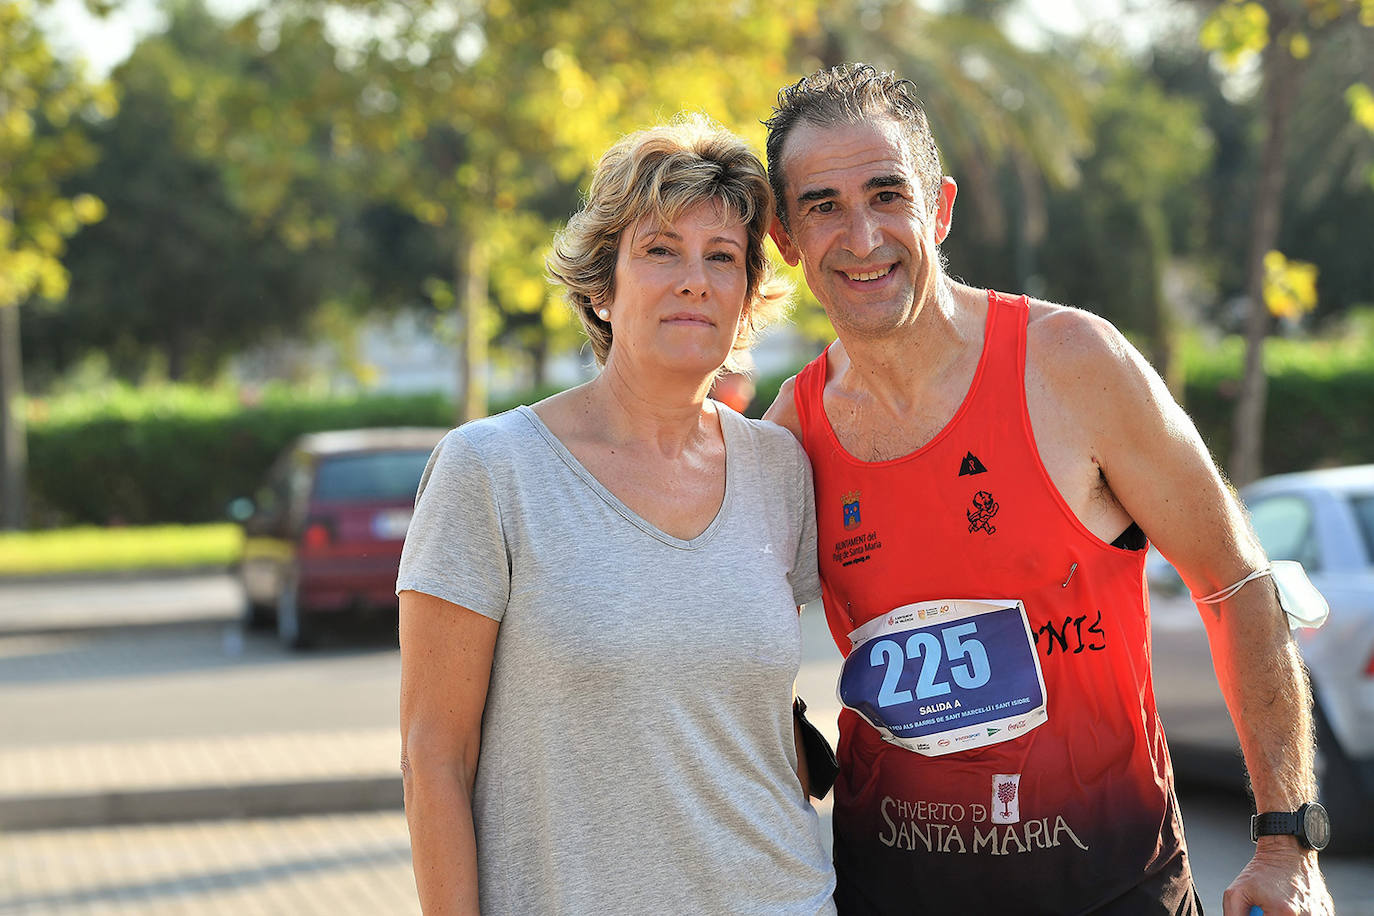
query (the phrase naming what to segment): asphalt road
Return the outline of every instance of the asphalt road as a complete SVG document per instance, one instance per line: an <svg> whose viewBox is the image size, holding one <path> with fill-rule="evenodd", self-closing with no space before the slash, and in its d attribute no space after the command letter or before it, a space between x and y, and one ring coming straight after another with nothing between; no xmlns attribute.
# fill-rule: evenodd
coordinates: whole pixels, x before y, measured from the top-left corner
<svg viewBox="0 0 1374 916"><path fill-rule="evenodd" d="M353 631L312 653L295 655L282 651L269 634L242 635L232 622L233 590L222 577L130 584L126 587L30 585L28 594L0 585L0 747L209 735L246 735L305 729L395 727L400 660L386 628ZM1181 801L1196 876L1207 908L1220 913L1220 893L1249 858L1248 804L1243 796L1183 787ZM833 731L833 677L839 660L818 609L804 613L805 662L798 686L819 724ZM120 831L118 843L102 841L99 831L56 831L45 835L46 846L68 861L96 849L108 864L110 849L137 836L191 853L194 844L248 829L225 822L167 840L173 826ZM1341 914L1374 916L1374 858L1323 857L1323 866ZM373 908L373 912L412 912L413 893L391 865L379 872L372 858L353 866L345 855L327 869L329 878L396 900L396 908ZM249 892L221 869L210 878L192 868L190 897L176 897L192 911L220 911L226 900L246 901ZM244 880L268 890L324 879L318 866L298 873L287 867L243 867ZM80 626L5 626L6 610L17 608L20 600L40 600L56 621L80 622ZM105 899L98 888L77 894L58 888L33 899L97 906ZM254 840L299 831L300 819L252 822ZM389 849L403 833L402 815L382 813L372 820ZM100 626L141 609L156 608L139 626L116 628ZM331 820L323 819L310 828L323 838ZM310 896L291 893L293 913ZM119 865L111 865L116 873L106 882L117 889ZM340 913L338 905L317 912ZM41 907L13 911L48 912Z"/></svg>

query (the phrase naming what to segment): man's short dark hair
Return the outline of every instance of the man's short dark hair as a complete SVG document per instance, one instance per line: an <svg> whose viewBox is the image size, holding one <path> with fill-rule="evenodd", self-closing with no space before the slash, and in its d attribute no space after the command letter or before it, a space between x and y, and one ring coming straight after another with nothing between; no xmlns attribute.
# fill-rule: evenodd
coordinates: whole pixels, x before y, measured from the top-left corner
<svg viewBox="0 0 1374 916"><path fill-rule="evenodd" d="M917 178L928 195L931 207L935 206L943 173L938 150L931 132L926 113L917 96L915 84L862 62L818 70L780 91L772 116L764 122L768 132L766 147L768 173L779 219L787 227L787 205L782 157L783 147L793 127L801 121L823 128L846 124L857 124L877 118L889 118L903 129L915 166Z"/></svg>

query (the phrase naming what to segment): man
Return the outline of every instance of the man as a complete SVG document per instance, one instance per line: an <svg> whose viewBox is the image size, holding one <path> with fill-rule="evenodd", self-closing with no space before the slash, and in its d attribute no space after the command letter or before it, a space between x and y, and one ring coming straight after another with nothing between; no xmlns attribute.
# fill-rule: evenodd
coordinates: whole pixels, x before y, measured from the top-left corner
<svg viewBox="0 0 1374 916"><path fill-rule="evenodd" d="M1267 559L1193 426L1152 369L1109 323L1083 311L969 287L945 274L937 247L950 231L956 184L942 175L938 153L911 83L858 66L817 72L782 92L769 126L768 165L779 206L773 238L824 306L839 339L784 387L767 415L797 433L813 461L825 607L832 633L847 658L841 679L840 764L833 814L840 913L1198 913L1170 768L1150 685L1148 612L1143 577L1146 536L1174 563L1195 595L1210 595L1267 566ZM1293 812L1315 799L1309 689L1270 578L1259 577L1203 612L1218 676L1238 728L1259 812ZM1224 896L1224 914L1331 912L1313 849L1291 833L1260 836L1254 857Z"/></svg>

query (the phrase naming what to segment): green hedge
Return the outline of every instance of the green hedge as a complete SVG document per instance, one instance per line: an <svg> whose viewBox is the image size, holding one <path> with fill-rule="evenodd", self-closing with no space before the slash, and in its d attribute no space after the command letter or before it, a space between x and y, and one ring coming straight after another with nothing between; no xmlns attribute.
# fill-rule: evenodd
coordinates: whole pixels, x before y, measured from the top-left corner
<svg viewBox="0 0 1374 916"><path fill-rule="evenodd" d="M31 404L29 437L31 503L37 524L147 524L219 521L230 499L254 493L271 461L299 434L330 429L396 425L449 426L454 408L444 396L363 396L328 399L282 389L269 390L257 403L243 405L234 391L167 387L144 392L125 389ZM1270 341L1265 352L1270 384L1263 465L1267 473L1374 461L1374 344L1360 333L1335 342ZM1227 460L1243 345L1233 337L1216 344L1189 341L1182 353L1187 378L1185 404L1218 461ZM785 375L760 379L750 414L759 415L773 399ZM494 410L532 402L548 392L537 392L494 406Z"/></svg>
<svg viewBox="0 0 1374 916"><path fill-rule="evenodd" d="M1303 342L1274 338L1266 343L1265 359L1268 389L1262 463L1266 475L1320 467L1374 462L1374 357L1369 339L1357 338L1331 342ZM1243 343L1230 337L1203 353L1195 344L1185 356L1187 384L1184 404L1218 461L1224 464L1230 453L1233 420L1243 366Z"/></svg>
<svg viewBox="0 0 1374 916"><path fill-rule="evenodd" d="M258 403L243 405L233 391L207 391L171 386L144 393L125 389L31 405L29 431L29 485L34 521L40 525L192 523L223 520L229 500L254 493L271 463L299 434L358 426L453 426L454 405L442 395L395 396L311 397L281 389L267 392Z"/></svg>
<svg viewBox="0 0 1374 916"><path fill-rule="evenodd" d="M1374 462L1374 322L1364 320L1342 339L1326 341L1298 341L1272 337L1266 344L1265 360L1268 379L1265 434L1262 461L1266 475L1320 467ZM1192 338L1185 341L1181 353L1186 379L1183 402L1216 460L1224 467L1230 455L1233 419L1242 374L1244 342L1235 336L1216 342ZM759 417L772 402L788 373L759 379L749 413Z"/></svg>

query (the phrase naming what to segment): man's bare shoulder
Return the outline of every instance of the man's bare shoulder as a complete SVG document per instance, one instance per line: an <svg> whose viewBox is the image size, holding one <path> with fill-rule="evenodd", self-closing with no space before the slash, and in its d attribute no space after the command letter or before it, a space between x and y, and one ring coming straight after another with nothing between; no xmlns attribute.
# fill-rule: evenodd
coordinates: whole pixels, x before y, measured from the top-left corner
<svg viewBox="0 0 1374 916"><path fill-rule="evenodd" d="M764 414L763 419L777 424L789 430L800 440L801 436L800 422L794 396L796 380L795 374L783 382L774 401Z"/></svg>
<svg viewBox="0 0 1374 916"><path fill-rule="evenodd" d="M1118 406L1115 402L1153 396L1158 376L1145 359L1115 326L1105 319L1083 309L1031 299L1027 332L1027 386L1045 388L1054 393L1075 396L1071 399L1085 407L1093 405L1110 411Z"/></svg>
<svg viewBox="0 0 1374 916"><path fill-rule="evenodd" d="M1052 357L1056 363L1068 362L1089 367L1096 362L1119 360L1133 349L1122 334L1108 320L1083 309L1036 299L1028 299L1030 307L1027 332L1027 345L1037 356Z"/></svg>

